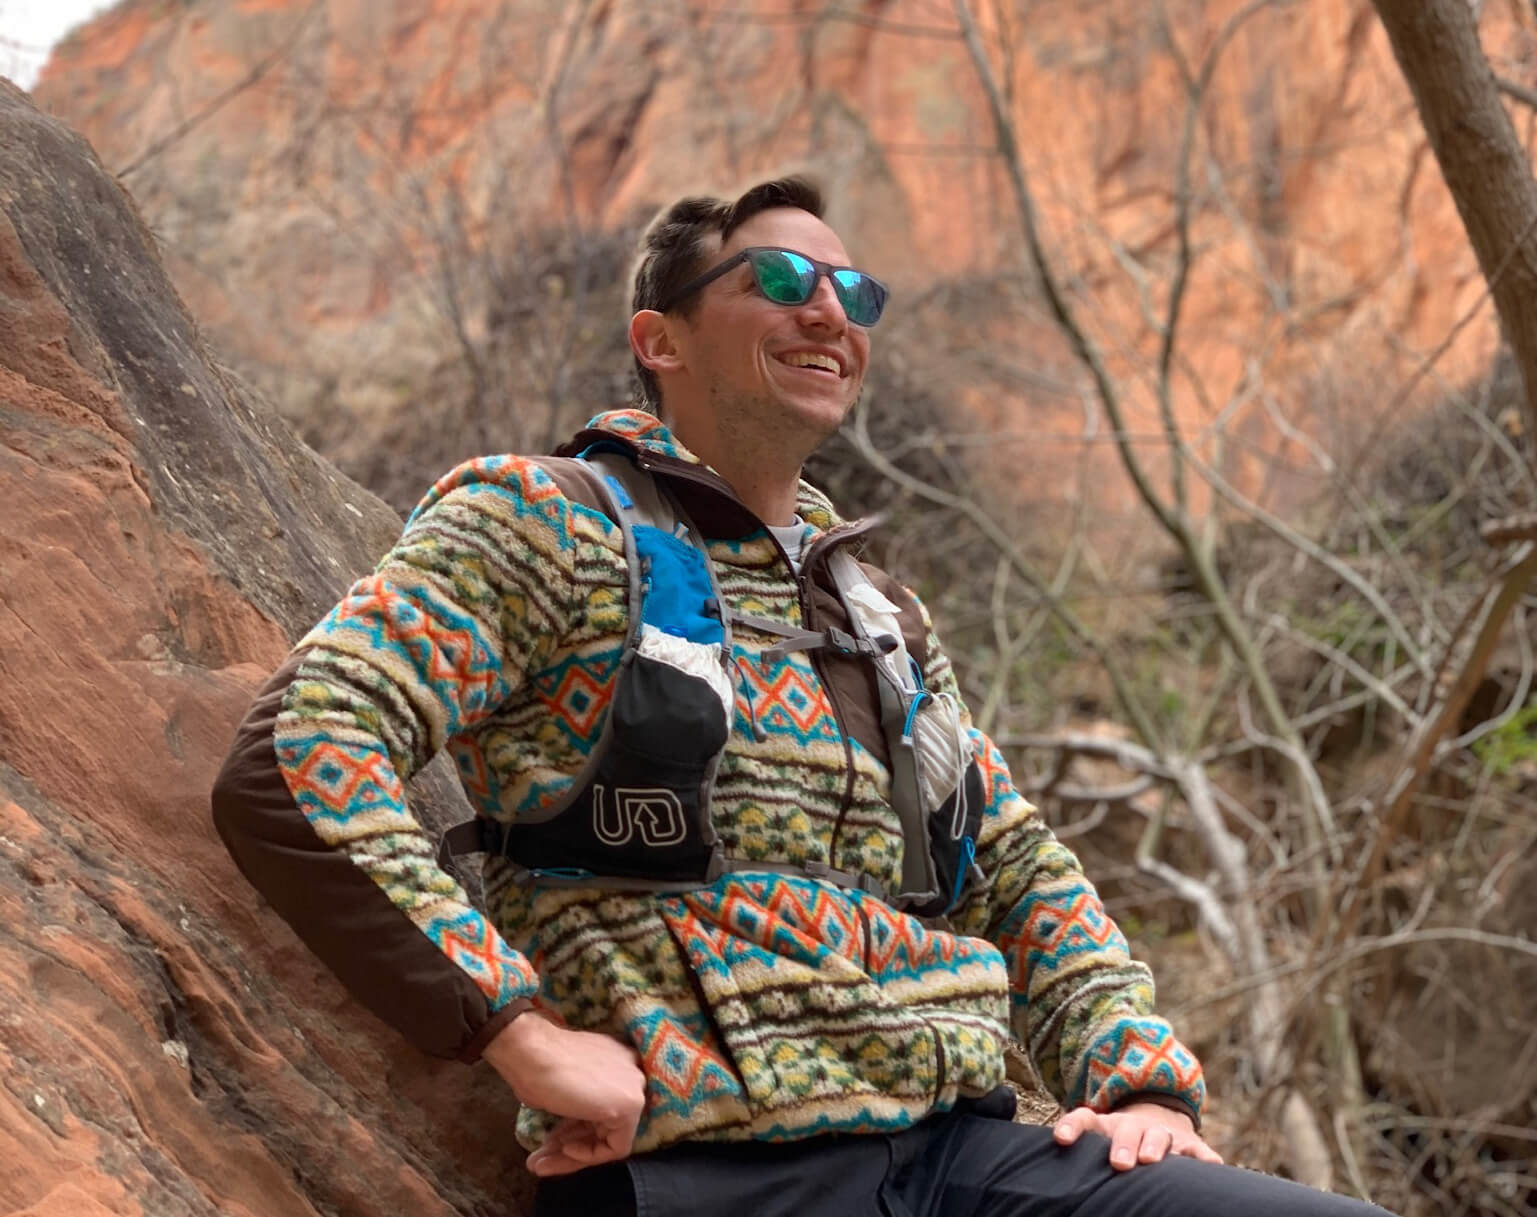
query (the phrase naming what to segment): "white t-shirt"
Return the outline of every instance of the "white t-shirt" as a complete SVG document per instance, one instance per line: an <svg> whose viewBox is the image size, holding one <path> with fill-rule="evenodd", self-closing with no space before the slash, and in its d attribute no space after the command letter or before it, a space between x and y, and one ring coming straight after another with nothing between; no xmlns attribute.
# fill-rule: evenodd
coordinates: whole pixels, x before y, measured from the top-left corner
<svg viewBox="0 0 1537 1217"><path fill-rule="evenodd" d="M807 525L797 513L790 524L777 526L767 525L768 529L784 549L795 573L799 574L808 533Z"/></svg>

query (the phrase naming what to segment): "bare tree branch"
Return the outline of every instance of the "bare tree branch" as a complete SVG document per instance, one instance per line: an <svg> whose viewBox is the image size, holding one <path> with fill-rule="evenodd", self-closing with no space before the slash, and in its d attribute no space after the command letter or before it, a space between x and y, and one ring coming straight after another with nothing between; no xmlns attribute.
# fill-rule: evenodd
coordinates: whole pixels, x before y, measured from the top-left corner
<svg viewBox="0 0 1537 1217"><path fill-rule="evenodd" d="M323 0L314 0L297 21L288 35L253 67L246 75L144 150L127 165L116 172L119 177L128 178L184 138L237 97L258 83L278 64L287 58L310 22L324 7Z"/></svg>
<svg viewBox="0 0 1537 1217"><path fill-rule="evenodd" d="M1142 706L1112 655L1099 639L1078 620L1033 568L1015 542L994 519L969 499L944 491L906 472L889 460L875 444L868 430L869 403L863 403L854 413L852 421L845 429L862 456L885 477L927 500L955 511L969 519L1026 582L1071 634L1092 651L1102 664L1116 691L1118 700L1140 736L1151 743L1159 737L1152 720Z"/></svg>
<svg viewBox="0 0 1537 1217"><path fill-rule="evenodd" d="M1537 109L1537 91L1503 77L1495 75L1495 83L1500 92L1532 108Z"/></svg>
<svg viewBox="0 0 1537 1217"><path fill-rule="evenodd" d="M1383 799L1380 824L1358 876L1352 884L1333 934L1335 942L1348 938L1359 921L1367 895L1385 863L1387 851L1403 823L1415 795L1433 767L1439 744L1459 720L1482 676L1507 621L1537 573L1537 543L1526 542L1493 578L1488 591L1479 599L1460 663L1451 651L1447 655L1445 687L1437 705L1427 714L1405 748L1405 757Z"/></svg>
<svg viewBox="0 0 1537 1217"><path fill-rule="evenodd" d="M1333 847L1330 808L1316 801L1321 787L1302 742L1288 718L1273 683L1216 570L1208 545L1202 543L1185 511L1162 502L1135 452L1126 443L1117 443L1117 452L1143 503L1183 551L1203 595L1210 601L1217 623L1236 652L1296 770L1299 790L1311 813L1306 819L1320 844ZM986 95L1000 153L1006 166L1025 242L1051 312L1076 355L1090 373L1101 401L1117 433L1127 431L1119 391L1098 347L1081 324L1061 288L1041 238L1032 197L1014 129L967 0L954 0L954 6L976 73Z"/></svg>

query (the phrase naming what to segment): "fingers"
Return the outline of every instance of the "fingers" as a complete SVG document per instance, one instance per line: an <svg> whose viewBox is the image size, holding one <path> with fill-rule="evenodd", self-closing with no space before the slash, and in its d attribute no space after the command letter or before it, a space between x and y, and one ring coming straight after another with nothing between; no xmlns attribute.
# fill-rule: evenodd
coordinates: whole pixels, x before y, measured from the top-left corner
<svg viewBox="0 0 1537 1217"><path fill-rule="evenodd" d="M1176 1138L1171 1151L1176 1154L1189 1157L1216 1165L1224 1165L1224 1158L1200 1137L1195 1135L1184 1138Z"/></svg>
<svg viewBox="0 0 1537 1217"><path fill-rule="evenodd" d="M1102 1114L1081 1106L1065 1114L1053 1125L1054 1139L1061 1146L1071 1146L1088 1132L1109 1138L1109 1161L1114 1170L1123 1171L1162 1160L1171 1154L1188 1157L1214 1164L1222 1164L1223 1160L1199 1135L1188 1129L1189 1120L1183 1120L1184 1128L1171 1128L1159 1114L1121 1112Z"/></svg>
<svg viewBox="0 0 1537 1217"><path fill-rule="evenodd" d="M552 1168L553 1164L564 1159L563 1145L570 1135L569 1126L570 1122L564 1121L555 1126L546 1136L542 1143L528 1157L525 1164L531 1173L538 1175L560 1173L564 1172Z"/></svg>
<svg viewBox="0 0 1537 1217"><path fill-rule="evenodd" d="M526 1166L530 1173L542 1177L565 1174L607 1162L621 1160L623 1156L613 1154L603 1148L585 1147L574 1144L561 1149L548 1149L542 1146L527 1158Z"/></svg>
<svg viewBox="0 0 1537 1217"><path fill-rule="evenodd" d="M533 1174L542 1178L569 1174L582 1169L591 1164L580 1162L562 1153L553 1152L541 1157L530 1156L526 1163L527 1169Z"/></svg>
<svg viewBox="0 0 1537 1217"><path fill-rule="evenodd" d="M1123 1119L1112 1122L1111 1128L1111 1142L1109 1158L1112 1167L1116 1170L1129 1170L1137 1164L1139 1153L1145 1134L1151 1130L1134 1121Z"/></svg>
<svg viewBox="0 0 1537 1217"><path fill-rule="evenodd" d="M1170 1130L1154 1125L1142 1131L1135 1159L1137 1163L1152 1163L1162 1160L1170 1151L1174 1143L1174 1136Z"/></svg>
<svg viewBox="0 0 1537 1217"><path fill-rule="evenodd" d="M631 1151L638 1126L638 1119L630 1118L621 1121L602 1130L603 1143L610 1153L617 1158L627 1157Z"/></svg>
<svg viewBox="0 0 1537 1217"><path fill-rule="evenodd" d="M635 1127L611 1127L578 1120L563 1120L552 1128L538 1148L529 1155L525 1165L532 1174L543 1177L565 1174L591 1166L627 1157L633 1144Z"/></svg>
<svg viewBox="0 0 1537 1217"><path fill-rule="evenodd" d="M1067 1113L1058 1120L1054 1127L1054 1137L1057 1143L1063 1145L1072 1145L1084 1132L1098 1132L1106 1136L1110 1135L1103 1116L1087 1107L1078 1107Z"/></svg>

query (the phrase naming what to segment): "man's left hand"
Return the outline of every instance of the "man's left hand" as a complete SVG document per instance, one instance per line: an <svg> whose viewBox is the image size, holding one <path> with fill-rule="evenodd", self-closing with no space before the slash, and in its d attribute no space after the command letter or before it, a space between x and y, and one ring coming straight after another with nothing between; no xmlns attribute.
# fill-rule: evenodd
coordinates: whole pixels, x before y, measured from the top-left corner
<svg viewBox="0 0 1537 1217"><path fill-rule="evenodd" d="M1217 1164L1224 1161L1197 1133L1189 1116L1154 1103L1131 1102L1106 1115L1084 1106L1074 1109L1059 1119L1054 1126L1054 1138L1059 1145L1072 1145L1085 1132L1097 1133L1110 1139L1109 1161L1115 1170L1128 1170L1140 1163L1158 1162L1170 1153Z"/></svg>

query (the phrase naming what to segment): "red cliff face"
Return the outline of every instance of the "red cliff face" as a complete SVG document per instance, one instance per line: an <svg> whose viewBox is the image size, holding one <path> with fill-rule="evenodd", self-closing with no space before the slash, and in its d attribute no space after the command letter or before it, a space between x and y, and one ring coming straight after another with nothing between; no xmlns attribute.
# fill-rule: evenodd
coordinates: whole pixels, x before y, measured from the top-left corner
<svg viewBox="0 0 1537 1217"><path fill-rule="evenodd" d="M344 993L246 887L214 833L207 802L216 769L256 685L400 526L381 502L337 475L211 362L128 199L79 139L3 82L0 89L0 443L0 1033L0 1213L52 1216L516 1213L526 1193L508 1131L516 1109L506 1087L484 1072L425 1060L352 1008ZM429 802L451 815L440 776Z"/></svg>
<svg viewBox="0 0 1537 1217"><path fill-rule="evenodd" d="M495 409L482 431L496 447L544 440L529 418L611 405L600 390L572 393L569 369L622 361L622 255L582 253L691 186L715 188L791 164L815 168L834 189L833 222L901 294L877 358L962 408L956 426L997 430L999 467L1049 497L1068 494L1030 434L1082 432L1081 376L1032 290L1015 206L975 71L948 6L876 0L825 11L810 2L724 10L637 0L410 0L390 5L219 0L187 8L127 0L57 49L36 95L83 132L136 194L195 313L234 362L349 469L385 434L404 444L424 420L462 438L445 459L477 448L475 429L444 410L469 353L485 357ZM1438 355L1420 390L1480 374L1497 338L1480 277L1368 0L1308 0L1252 10L1232 0L1185 0L1172 4L1046 2L977 5L1055 265L1123 383L1135 431L1158 427L1151 380L1178 255L1179 162L1184 161L1195 260L1179 315L1172 402L1189 438L1209 457L1216 433L1238 436L1238 474L1261 486L1266 458L1290 447L1277 418L1311 429L1325 446L1356 442L1402 410L1392 392L1435 350ZM1489 4L1483 32L1496 64L1512 64L1531 49L1530 18ZM995 295L983 311L937 307L930 289L960 283ZM1185 146L1189 86L1218 55ZM577 251L551 278L540 257L557 239ZM509 306L531 314L496 345Z"/></svg>

